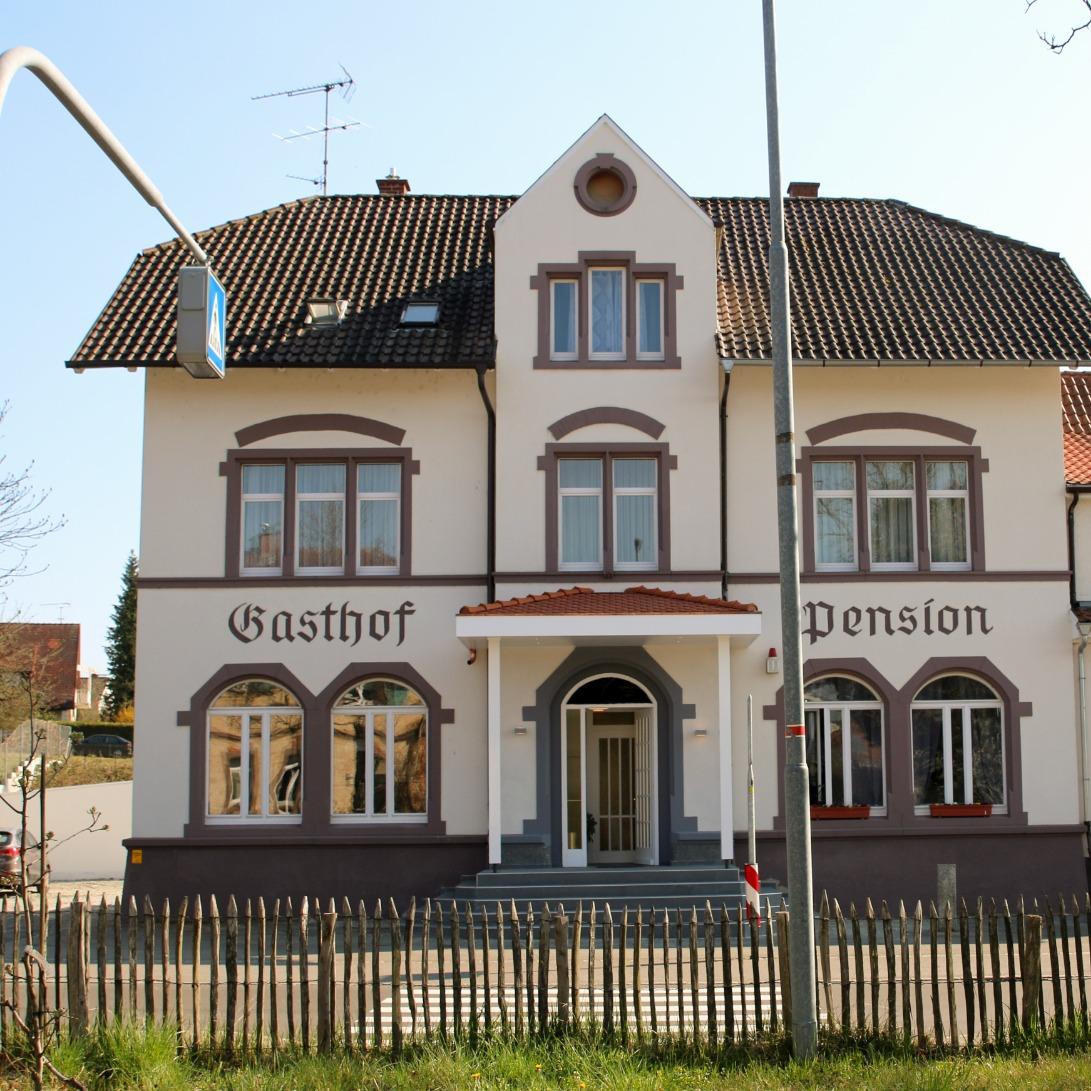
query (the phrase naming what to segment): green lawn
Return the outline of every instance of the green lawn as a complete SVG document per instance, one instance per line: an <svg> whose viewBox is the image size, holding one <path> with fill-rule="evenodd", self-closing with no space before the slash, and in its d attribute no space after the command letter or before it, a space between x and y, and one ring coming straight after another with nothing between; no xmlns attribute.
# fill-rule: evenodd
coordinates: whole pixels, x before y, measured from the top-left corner
<svg viewBox="0 0 1091 1091"><path fill-rule="evenodd" d="M683 1089L744 1088L748 1091L776 1091L793 1088L833 1091L861 1089L931 1091L1070 1089L1091 1087L1091 1054L1024 1050L1010 1055L944 1059L887 1056L877 1052L841 1053L804 1067L784 1060L779 1046L766 1047L765 1060L727 1063L686 1047L627 1047L560 1039L519 1045L496 1041L477 1046L432 1043L411 1048L397 1061L388 1054L324 1058L281 1055L278 1063L227 1064L209 1059L178 1059L171 1034L109 1030L90 1037L84 1045L64 1044L55 1051L54 1060L66 1073L78 1075L93 1091L130 1091L355 1091L359 1089L453 1091L484 1089L612 1089L618 1091L677 1091ZM8 1069L9 1088L30 1086Z"/></svg>

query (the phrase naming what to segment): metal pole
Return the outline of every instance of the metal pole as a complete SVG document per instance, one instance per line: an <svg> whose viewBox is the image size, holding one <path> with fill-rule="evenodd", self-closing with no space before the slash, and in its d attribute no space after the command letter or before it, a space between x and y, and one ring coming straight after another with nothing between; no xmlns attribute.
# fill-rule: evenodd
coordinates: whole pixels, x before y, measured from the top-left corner
<svg viewBox="0 0 1091 1091"><path fill-rule="evenodd" d="M22 68L29 69L48 88L148 203L156 208L202 265L209 265L207 255L166 204L161 194L136 162L56 65L36 49L18 45L0 54L0 111L13 76Z"/></svg>
<svg viewBox="0 0 1091 1091"><path fill-rule="evenodd" d="M817 1020L814 968L814 937L808 770L802 700L802 656L800 620L797 517L794 462L795 458L787 252L784 240L784 214L780 168L774 0L763 0L764 50L770 196L770 242L769 257L775 432L781 616L784 651L784 711L786 728L784 785L788 887L790 907L790 950L793 1051L798 1058L810 1059L816 1054Z"/></svg>
<svg viewBox="0 0 1091 1091"><path fill-rule="evenodd" d="M748 763L748 853L747 862L752 865L757 866L756 839L756 816L755 783L753 760L753 695L748 693L747 700Z"/></svg>

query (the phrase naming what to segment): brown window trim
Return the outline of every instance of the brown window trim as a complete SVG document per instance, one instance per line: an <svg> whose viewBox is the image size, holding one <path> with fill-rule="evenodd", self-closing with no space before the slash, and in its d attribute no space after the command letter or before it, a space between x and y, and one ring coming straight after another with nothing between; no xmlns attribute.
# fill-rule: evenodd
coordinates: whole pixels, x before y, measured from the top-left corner
<svg viewBox="0 0 1091 1091"><path fill-rule="evenodd" d="M590 443L546 444L544 455L538 457L538 469L545 472L546 572L566 578L590 577L599 574L611 579L615 573L613 558L613 486L609 463L615 457L649 457L657 459L657 566L655 570L623 570L617 574L625 578L642 578L654 575L670 576L670 533L669 472L677 469L677 456L670 454L668 443ZM561 570L559 566L558 475L557 463L561 457L598 457L604 459L603 490L603 565L601 570Z"/></svg>
<svg viewBox="0 0 1091 1091"><path fill-rule="evenodd" d="M678 369L682 365L677 349L676 293L684 288L684 277L678 275L674 263L637 263L635 251L579 251L576 263L540 264L536 275L530 277L530 287L538 292L538 349L533 361L534 369ZM619 266L626 271L625 358L618 360L591 359L589 351L588 308L588 269L593 266ZM635 283L636 279L661 279L664 284L664 352L662 360L637 359L635 313ZM573 279L577 281L577 358L572 360L555 360L551 358L551 281L556 279Z"/></svg>
<svg viewBox="0 0 1091 1091"><path fill-rule="evenodd" d="M193 695L189 709L177 712L177 724L190 730L189 820L182 833L189 840L288 842L320 838L325 841L389 840L399 837L443 836L445 832L441 803L442 727L454 722L454 709L444 708L440 694L409 664L404 662L360 662L347 665L326 688L316 695L281 663L226 664ZM428 806L426 822L333 822L331 812L332 784L332 712L337 698L350 686L378 676L404 682L423 697L428 716ZM225 687L248 678L267 679L285 687L300 701L303 718L303 783L301 821L297 824L241 822L237 823L209 822L206 816L208 712L212 701Z"/></svg>
<svg viewBox="0 0 1091 1091"><path fill-rule="evenodd" d="M866 658L810 659L803 663L803 678L805 685L821 677L844 676L861 681L876 693L883 705L885 736L884 762L886 774L887 815L857 820L830 820L821 822L818 833L842 836L850 832L862 836L887 835L898 830L957 834L994 833L999 829L1027 827L1028 822L1022 801L1021 766L1021 719L1034 713L1032 704L1021 700L1018 688L986 657L933 657L924 664L897 690ZM914 804L912 726L911 706L918 692L929 681L945 674L961 674L981 679L998 694L1002 705L1008 814L962 820L915 814ZM771 823L775 831L784 831L784 744L777 744L778 789L778 812ZM783 687L776 692L774 703L763 707L763 718L778 723L778 738L785 735Z"/></svg>
<svg viewBox="0 0 1091 1091"><path fill-rule="evenodd" d="M327 579L360 579L393 581L412 575L412 479L420 470L420 462L414 459L412 448L336 448L231 450L220 467L221 475L227 478L227 510L225 526L225 579L281 580L305 578L321 582ZM338 575L295 577L295 466L308 463L339 463L346 464L345 570ZM356 466L368 462L401 462L402 480L399 571L388 575L360 574L356 572L357 495ZM241 537L241 468L243 464L279 464L285 466L282 569L280 575L243 576L240 571Z"/></svg>
<svg viewBox="0 0 1091 1091"><path fill-rule="evenodd" d="M893 578L920 573L955 576L985 571L983 503L983 474L989 470L989 460L982 457L981 448L975 446L951 447L907 446L829 447L802 447L796 466L802 480L803 574L819 578L871 574L878 578ZM870 460L910 460L915 464L915 514L917 537L917 568L912 570L883 570L872 572L869 547L864 463ZM822 571L817 569L815 559L815 527L813 477L813 463L824 461L854 461L856 468L856 515L857 569L841 571ZM968 483L970 568L964 571L946 569L933 573L931 569L927 521L927 488L924 466L928 461L964 461L969 463Z"/></svg>
<svg viewBox="0 0 1091 1091"><path fill-rule="evenodd" d="M589 212L598 216L614 216L626 210L636 197L637 183L634 173L626 163L618 159L611 153L600 153L583 164L577 173L573 184L576 197L580 205ZM605 204L595 200L588 190L588 184L593 175L601 172L606 172L614 175L622 184L622 193L616 201Z"/></svg>

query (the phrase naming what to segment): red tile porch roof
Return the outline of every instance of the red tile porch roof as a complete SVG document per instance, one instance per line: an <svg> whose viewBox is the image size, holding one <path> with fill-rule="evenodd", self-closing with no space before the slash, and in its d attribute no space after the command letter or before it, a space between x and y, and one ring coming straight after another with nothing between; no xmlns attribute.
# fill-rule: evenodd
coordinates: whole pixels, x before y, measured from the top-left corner
<svg viewBox="0 0 1091 1091"><path fill-rule="evenodd" d="M755 604L642 586L607 592L598 591L582 586L567 588L487 603L465 606L459 611L462 616L483 615L526 616L705 614L743 614L760 612Z"/></svg>
<svg viewBox="0 0 1091 1091"><path fill-rule="evenodd" d="M1091 485L1091 372L1062 372L1062 415L1064 434L1064 457L1066 482L1071 485Z"/></svg>

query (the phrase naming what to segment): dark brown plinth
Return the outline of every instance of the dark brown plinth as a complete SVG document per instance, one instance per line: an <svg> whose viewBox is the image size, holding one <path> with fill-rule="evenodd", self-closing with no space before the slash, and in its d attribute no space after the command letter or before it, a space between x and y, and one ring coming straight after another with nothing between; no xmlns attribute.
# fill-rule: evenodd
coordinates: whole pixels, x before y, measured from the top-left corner
<svg viewBox="0 0 1091 1091"><path fill-rule="evenodd" d="M263 897L269 905L273 899L291 897L295 905L303 897L334 898L339 909L344 896L354 907L361 897L371 906L377 898L393 898L399 904L436 894L441 888L457 883L461 876L482 870L487 864L487 845L485 837L457 837L340 841L336 843L272 842L245 843L226 839L131 839L124 842L129 851L123 897L135 896L140 904L146 894L158 905L167 896L174 905L183 896L214 894L222 907L232 893L238 901ZM133 850L138 850L143 862L133 863Z"/></svg>

